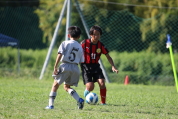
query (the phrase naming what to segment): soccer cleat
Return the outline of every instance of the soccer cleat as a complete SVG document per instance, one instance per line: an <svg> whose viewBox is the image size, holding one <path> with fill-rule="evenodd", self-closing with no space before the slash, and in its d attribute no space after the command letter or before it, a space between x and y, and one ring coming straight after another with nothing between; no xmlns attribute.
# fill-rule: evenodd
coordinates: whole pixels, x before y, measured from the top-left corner
<svg viewBox="0 0 178 119"><path fill-rule="evenodd" d="M84 93L84 97L86 97L90 92L87 90L85 90Z"/></svg>
<svg viewBox="0 0 178 119"><path fill-rule="evenodd" d="M54 108L53 104L52 106L48 106L44 108L46 109L54 109Z"/></svg>
<svg viewBox="0 0 178 119"><path fill-rule="evenodd" d="M78 107L78 109L83 109L84 105L84 101L81 97L77 103Z"/></svg>

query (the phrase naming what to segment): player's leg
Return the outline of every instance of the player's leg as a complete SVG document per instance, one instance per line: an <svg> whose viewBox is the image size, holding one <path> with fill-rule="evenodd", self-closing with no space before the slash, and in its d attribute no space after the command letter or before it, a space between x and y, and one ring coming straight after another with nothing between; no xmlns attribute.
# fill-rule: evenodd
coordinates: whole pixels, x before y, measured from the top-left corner
<svg viewBox="0 0 178 119"><path fill-rule="evenodd" d="M77 101L78 101L80 97L79 96L77 92L72 88L70 88L70 85L64 84L64 90L65 90Z"/></svg>
<svg viewBox="0 0 178 119"><path fill-rule="evenodd" d="M78 93L72 88L70 88L70 85L64 84L64 90L66 90L78 103L77 104L79 109L83 109L84 104L84 100L83 99L79 97Z"/></svg>
<svg viewBox="0 0 178 119"><path fill-rule="evenodd" d="M81 64L82 75L83 81L83 82L86 87L84 91L84 97L86 97L90 92L91 91L94 89L94 84L92 80L92 76L91 71L88 70L92 68L88 68L86 64Z"/></svg>
<svg viewBox="0 0 178 119"><path fill-rule="evenodd" d="M83 82L86 87L84 91L84 97L86 97L90 92L94 90L94 82L92 80L92 74L87 72L82 72Z"/></svg>
<svg viewBox="0 0 178 119"><path fill-rule="evenodd" d="M45 108L48 109L53 109L54 107L54 101L57 95L57 91L59 87L59 85L57 81L55 80L54 79L54 83L53 83L51 91L49 95L49 105Z"/></svg>
<svg viewBox="0 0 178 119"><path fill-rule="evenodd" d="M84 97L86 97L90 92L94 90L94 82L89 82L85 84L86 86L86 88L84 92Z"/></svg>
<svg viewBox="0 0 178 119"><path fill-rule="evenodd" d="M93 81L97 81L100 88L100 94L101 100L101 104L105 105L106 103L106 90L107 92L105 82L105 78L100 67L99 69L98 67L97 72L97 73L93 75Z"/></svg>
<svg viewBox="0 0 178 119"><path fill-rule="evenodd" d="M64 83L64 89L77 101L78 109L83 109L84 105L84 100L81 98L80 98L78 94L74 89L70 88L70 86L76 86L77 88L78 84L80 75L80 70L78 66L79 65L73 64L68 64L68 67L67 67L69 71L69 76L70 74L69 78L66 79Z"/></svg>
<svg viewBox="0 0 178 119"><path fill-rule="evenodd" d="M105 105L106 103L106 90L107 92L106 88L105 81L104 79L98 79L98 83L100 88L100 94L101 100L101 104Z"/></svg>

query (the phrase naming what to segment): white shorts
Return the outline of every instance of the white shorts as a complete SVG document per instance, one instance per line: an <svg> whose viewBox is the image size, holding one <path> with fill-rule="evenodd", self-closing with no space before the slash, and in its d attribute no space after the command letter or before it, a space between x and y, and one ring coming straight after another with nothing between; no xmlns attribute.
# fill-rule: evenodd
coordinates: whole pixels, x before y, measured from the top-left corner
<svg viewBox="0 0 178 119"><path fill-rule="evenodd" d="M77 64L67 63L61 63L59 67L59 71L58 75L53 75L53 78L57 81L60 86L62 83L67 84L71 86L76 86L77 88L79 80L80 72L79 68Z"/></svg>

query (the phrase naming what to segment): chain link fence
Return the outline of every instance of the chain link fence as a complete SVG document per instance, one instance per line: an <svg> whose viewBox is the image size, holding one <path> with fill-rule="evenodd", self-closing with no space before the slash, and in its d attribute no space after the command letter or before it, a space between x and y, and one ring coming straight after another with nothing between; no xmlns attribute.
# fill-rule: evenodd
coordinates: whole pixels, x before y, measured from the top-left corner
<svg viewBox="0 0 178 119"><path fill-rule="evenodd" d="M177 9L167 11L163 11L155 17L149 19L137 17L127 9L119 10L109 10L105 8L99 8L93 4L85 4L79 3L82 13L88 29L94 25L98 25L103 29L103 34L100 40L104 43L109 50L111 56L120 72L119 74L113 74L111 71L111 67L103 55L102 57L103 63L111 81L112 82L116 82L123 83L125 76L129 76L131 83L138 83L149 84L151 80L151 82L157 82L161 81L169 85L174 85L174 80L172 70L171 62L168 49L166 49L166 35L169 34L171 35L171 39L173 43L173 50L176 60L177 58L177 49L178 43L177 38L178 28L178 19L177 15L178 11ZM43 36L43 31L39 27L39 18L34 11L39 7L0 7L0 33L11 37L19 40L20 44L20 49L25 51L21 54L21 63L25 62L31 58L24 59L23 56L26 50L28 54L29 53L28 49L46 49L46 54L50 43L47 38ZM82 35L80 41L86 38L88 38L81 20L80 15L75 13L77 20L73 18L71 18L71 25L76 25L82 28ZM40 71L44 62L45 58L41 58L40 62L36 69L36 75L40 75ZM59 35L55 48L65 39L65 34L63 31L62 35ZM77 12L75 2L72 5L72 12ZM54 58L50 61L49 65L54 65L50 62L54 62L55 56L54 52ZM57 21L59 16L56 16L54 21L58 22ZM52 66L47 68L47 72L50 71ZM1 50L1 57L3 53L5 50ZM61 29L66 28L63 24ZM4 60L0 59L2 65ZM21 69L25 68L25 64ZM36 60L32 61L33 64Z"/></svg>

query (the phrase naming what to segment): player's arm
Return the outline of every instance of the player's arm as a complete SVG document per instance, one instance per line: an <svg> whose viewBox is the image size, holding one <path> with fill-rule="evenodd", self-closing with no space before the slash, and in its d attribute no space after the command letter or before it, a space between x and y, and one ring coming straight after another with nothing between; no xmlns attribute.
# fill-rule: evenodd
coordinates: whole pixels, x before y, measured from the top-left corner
<svg viewBox="0 0 178 119"><path fill-rule="evenodd" d="M106 56L108 60L112 67L112 71L118 73L118 71L115 66L113 61L109 54L106 54Z"/></svg>
<svg viewBox="0 0 178 119"><path fill-rule="evenodd" d="M54 70L53 72L56 76L58 73L58 65L62 56L61 52L60 54L59 52L56 58L56 61L54 66Z"/></svg>

